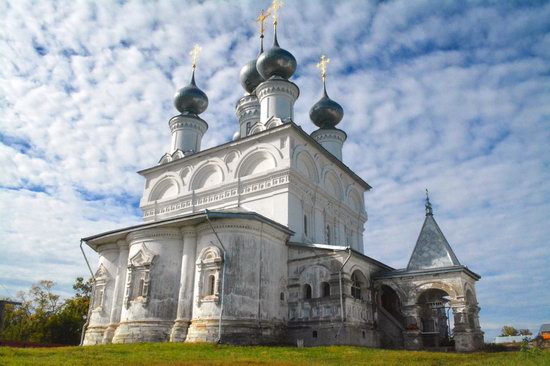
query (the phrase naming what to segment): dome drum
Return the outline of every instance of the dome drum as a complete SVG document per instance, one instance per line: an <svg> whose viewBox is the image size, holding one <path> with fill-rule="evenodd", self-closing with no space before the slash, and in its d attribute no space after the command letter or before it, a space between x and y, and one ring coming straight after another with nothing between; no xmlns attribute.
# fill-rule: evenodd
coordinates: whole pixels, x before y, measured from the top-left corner
<svg viewBox="0 0 550 366"><path fill-rule="evenodd" d="M186 155L200 151L202 138L208 128L208 124L198 116L194 115L183 115L176 116L169 120L169 124L172 136L171 147L170 152L173 153L179 149Z"/></svg>
<svg viewBox="0 0 550 366"><path fill-rule="evenodd" d="M343 145L347 138L347 134L343 131L339 129L335 128L321 128L316 130L311 133L311 137L314 139L322 146L333 155L341 161L342 161L342 151Z"/></svg>
<svg viewBox="0 0 550 366"><path fill-rule="evenodd" d="M299 89L295 84L287 80L276 77L262 83L256 88L256 92L260 105L260 122L265 123L273 117L279 118L284 121L293 119L294 104L299 95Z"/></svg>

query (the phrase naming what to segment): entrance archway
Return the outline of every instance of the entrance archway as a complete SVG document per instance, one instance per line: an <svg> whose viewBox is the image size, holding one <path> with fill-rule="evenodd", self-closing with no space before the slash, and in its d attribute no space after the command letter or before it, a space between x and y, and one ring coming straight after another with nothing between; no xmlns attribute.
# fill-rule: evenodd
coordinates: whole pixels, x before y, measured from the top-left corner
<svg viewBox="0 0 550 366"><path fill-rule="evenodd" d="M390 314L400 324L404 326L404 318L401 309L402 304L398 295L391 287L386 285L382 285L380 289L381 294L380 297L380 301L382 308Z"/></svg>
<svg viewBox="0 0 550 366"><path fill-rule="evenodd" d="M450 345L450 341L452 336L451 331L452 327L451 323L452 317L448 316L451 310L450 301L450 297L447 292L440 289L430 289L423 292L418 299L418 314L420 318L421 334L424 347L438 347Z"/></svg>

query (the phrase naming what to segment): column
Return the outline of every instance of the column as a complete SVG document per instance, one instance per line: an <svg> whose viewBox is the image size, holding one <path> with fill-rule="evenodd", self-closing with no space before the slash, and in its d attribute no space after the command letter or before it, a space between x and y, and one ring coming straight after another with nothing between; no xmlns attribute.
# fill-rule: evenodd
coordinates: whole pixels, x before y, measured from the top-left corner
<svg viewBox="0 0 550 366"><path fill-rule="evenodd" d="M453 336L455 343L455 350L458 352L471 352L480 349L483 345L483 332L480 331L477 320L479 308L475 305L467 305L463 303L452 305L452 309L454 317L454 323Z"/></svg>
<svg viewBox="0 0 550 366"><path fill-rule="evenodd" d="M170 337L170 342L182 342L186 340L188 328L192 319L194 278L197 240L197 236L194 229L182 228L183 244L183 248L180 281L180 286L178 298L177 316L172 329Z"/></svg>
<svg viewBox="0 0 550 366"><path fill-rule="evenodd" d="M404 344L404 348L410 350L418 350L423 347L418 314L418 306L415 304L411 304L403 306L402 311L405 317L405 329L403 332Z"/></svg>
<svg viewBox="0 0 550 366"><path fill-rule="evenodd" d="M119 250L117 269L113 294L109 324L103 335L103 343L106 344L111 343L115 331L120 320L122 306L123 296L125 288L129 247L127 242L124 240L119 240L117 243Z"/></svg>

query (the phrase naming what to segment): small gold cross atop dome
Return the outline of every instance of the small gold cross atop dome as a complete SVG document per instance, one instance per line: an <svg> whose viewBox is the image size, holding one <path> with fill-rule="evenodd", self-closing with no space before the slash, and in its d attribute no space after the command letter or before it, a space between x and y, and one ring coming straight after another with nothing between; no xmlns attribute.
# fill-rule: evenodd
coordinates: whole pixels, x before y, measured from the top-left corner
<svg viewBox="0 0 550 366"><path fill-rule="evenodd" d="M264 34L264 26L265 20L270 16L269 8L267 12L266 12L262 9L260 14L256 20L257 23L260 23L260 32L262 38Z"/></svg>
<svg viewBox="0 0 550 366"><path fill-rule="evenodd" d="M323 82L325 81L326 75L326 71L327 65L330 61L331 60L324 55L322 55L319 63L317 63L316 67L320 69Z"/></svg>
<svg viewBox="0 0 550 366"><path fill-rule="evenodd" d="M273 0L271 7L267 10L269 11L270 10L272 11L273 23L276 27L278 18L277 13L278 9L282 8L284 4L282 1L278 0Z"/></svg>
<svg viewBox="0 0 550 366"><path fill-rule="evenodd" d="M202 50L202 48L197 44L195 44L189 54L192 58L192 64L193 70L196 68L199 56Z"/></svg>

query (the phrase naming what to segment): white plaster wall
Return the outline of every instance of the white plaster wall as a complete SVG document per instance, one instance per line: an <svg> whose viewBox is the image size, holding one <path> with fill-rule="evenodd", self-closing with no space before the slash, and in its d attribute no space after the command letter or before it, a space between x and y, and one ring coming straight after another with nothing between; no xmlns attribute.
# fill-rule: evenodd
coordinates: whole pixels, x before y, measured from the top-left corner
<svg viewBox="0 0 550 366"><path fill-rule="evenodd" d="M154 221L208 209L218 209L242 207L261 214L291 228L296 234L292 240L299 241L304 240L303 219L303 206L304 196L309 194L314 217L308 219L311 223L312 232L307 234L312 242L325 243L326 211L336 220L331 226L333 245L348 245L344 231L344 224L353 231L351 246L362 252L362 238L363 226L367 219L363 199L364 189L356 180L337 164L324 155L318 147L291 129L282 129L270 134L247 140L240 140L230 143L224 149L214 150L208 154L188 157L145 174L146 184L141 204L145 221ZM169 193L159 195L164 190Z"/></svg>
<svg viewBox="0 0 550 366"><path fill-rule="evenodd" d="M129 308L124 303L121 318L122 322L149 320L174 320L176 316L183 244L181 237L181 232L177 229L149 229L139 233L130 241L129 260L145 247L147 251L155 255L151 268L150 277L149 301L145 304L131 300Z"/></svg>
<svg viewBox="0 0 550 366"><path fill-rule="evenodd" d="M227 251L226 256L224 308L224 334L228 332L240 333L242 336L251 337L250 332L260 332L259 321L265 322L264 327L279 327L286 319L287 310L286 305L287 258L286 235L268 225L256 221L237 219L213 220L213 225ZM201 301L199 284L202 279L201 274L196 267L195 277L193 309L193 318L190 330L191 340L210 340L217 337L217 328L220 311L220 301ZM197 230L197 254L207 247L216 246L221 248L209 225L201 224ZM210 329L204 328L199 324L210 324ZM280 292L284 293L285 301L280 300ZM241 331L239 327L249 327ZM219 293L221 297L221 281Z"/></svg>
<svg viewBox="0 0 550 366"><path fill-rule="evenodd" d="M90 326L103 325L108 325L112 308L112 301L114 294L116 273L117 273L119 249L115 242L111 244L103 245L98 249L99 259L98 267L103 266L108 271L109 277L104 289L103 304L102 308L96 308L96 304L92 304L93 308L90 321Z"/></svg>

